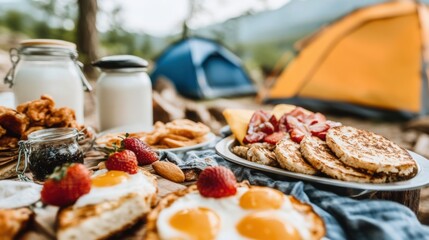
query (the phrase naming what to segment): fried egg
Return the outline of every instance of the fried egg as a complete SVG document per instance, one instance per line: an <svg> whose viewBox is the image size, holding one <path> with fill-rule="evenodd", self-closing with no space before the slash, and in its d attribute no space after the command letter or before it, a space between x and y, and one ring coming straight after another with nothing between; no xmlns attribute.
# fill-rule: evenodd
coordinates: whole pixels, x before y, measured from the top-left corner
<svg viewBox="0 0 429 240"><path fill-rule="evenodd" d="M150 194L154 193L157 189L143 172L139 171L135 174L129 174L125 172L113 170L114 171L108 171L107 169L103 169L95 172L91 178L91 188L90 192L80 197L74 205L74 207L82 207L87 205L91 205L104 202L105 201L114 200L118 199L123 196L127 195L133 192L144 192Z"/></svg>
<svg viewBox="0 0 429 240"><path fill-rule="evenodd" d="M306 221L305 217L294 208L288 197L279 191L271 188L263 187L239 187L236 195L223 198L206 198L200 195L197 191L189 193L173 202L170 206L162 210L159 215L156 224L160 239L187 239L198 240L221 239L256 239L254 240L270 239L274 240L279 239L311 239L311 223Z"/></svg>

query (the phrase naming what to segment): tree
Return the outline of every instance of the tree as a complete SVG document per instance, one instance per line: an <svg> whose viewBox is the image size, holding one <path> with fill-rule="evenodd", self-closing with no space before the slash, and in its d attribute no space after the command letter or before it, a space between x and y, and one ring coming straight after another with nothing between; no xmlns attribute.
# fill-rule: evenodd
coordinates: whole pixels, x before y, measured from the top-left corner
<svg viewBox="0 0 429 240"><path fill-rule="evenodd" d="M77 44L82 60L85 65L84 69L87 74L94 78L95 72L90 63L90 62L98 58L97 50L98 48L98 37L96 25L96 19L98 7L97 4L97 0L78 0L78 10L77 33Z"/></svg>

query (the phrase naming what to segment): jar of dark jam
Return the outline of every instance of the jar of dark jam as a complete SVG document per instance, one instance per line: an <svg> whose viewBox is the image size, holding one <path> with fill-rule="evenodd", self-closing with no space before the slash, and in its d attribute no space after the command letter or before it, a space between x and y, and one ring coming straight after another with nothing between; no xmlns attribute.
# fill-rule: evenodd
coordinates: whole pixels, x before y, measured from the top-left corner
<svg viewBox="0 0 429 240"><path fill-rule="evenodd" d="M79 133L75 128L52 128L50 129L45 129L33 132L28 137L28 141L20 141L20 155L24 152L25 159L24 168L28 166L32 175L34 180L39 181L43 181L54 171L55 167L60 166L66 163L83 163L84 157L83 153L79 147L78 141ZM25 176L22 173L18 173L19 178L25 180ZM22 158L19 155L19 160Z"/></svg>

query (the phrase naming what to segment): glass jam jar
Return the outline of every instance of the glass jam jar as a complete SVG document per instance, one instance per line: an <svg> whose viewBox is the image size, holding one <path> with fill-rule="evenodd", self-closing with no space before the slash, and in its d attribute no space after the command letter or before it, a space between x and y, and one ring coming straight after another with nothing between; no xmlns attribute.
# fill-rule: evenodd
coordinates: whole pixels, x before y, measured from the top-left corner
<svg viewBox="0 0 429 240"><path fill-rule="evenodd" d="M91 87L81 71L79 66L81 63L77 61L78 54L74 43L59 40L45 39L32 39L20 42L20 47L17 49L13 47L10 51L10 57L13 65L4 80L12 88L15 98L15 106L28 101L39 99L41 95L46 94L54 98L57 108L64 107L68 107L74 110L76 115L76 119L79 124L84 124L84 89L90 91Z"/></svg>
<svg viewBox="0 0 429 240"><path fill-rule="evenodd" d="M73 128L53 128L51 129L45 129L34 132L28 135L28 140L19 142L19 153L18 160L20 161L23 152L25 157L24 170L21 172L18 171L18 177L22 180L26 180L26 178L23 174L25 173L27 164L29 168L34 180L43 181L52 173L57 166L60 166L66 163L83 163L84 159L84 155L82 151L79 147L78 140L80 136L79 132ZM20 167L20 162L18 164Z"/></svg>

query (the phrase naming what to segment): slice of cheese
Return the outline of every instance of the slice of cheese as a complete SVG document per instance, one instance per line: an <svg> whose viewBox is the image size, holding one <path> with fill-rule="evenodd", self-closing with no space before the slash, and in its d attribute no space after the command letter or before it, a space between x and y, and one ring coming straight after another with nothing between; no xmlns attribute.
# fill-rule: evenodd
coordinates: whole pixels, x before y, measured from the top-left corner
<svg viewBox="0 0 429 240"><path fill-rule="evenodd" d="M243 144L242 141L246 135L248 126L248 124L254 112L253 110L233 109L225 109L223 112L223 116L224 116L232 132L235 137L240 143L241 144Z"/></svg>
<svg viewBox="0 0 429 240"><path fill-rule="evenodd" d="M236 139L243 145L243 140L247 133L248 125L251 118L254 112L253 110L237 109L225 109L222 113L231 129L232 132ZM296 105L280 104L273 107L272 113L277 117L275 118L280 119L280 117L296 108Z"/></svg>

